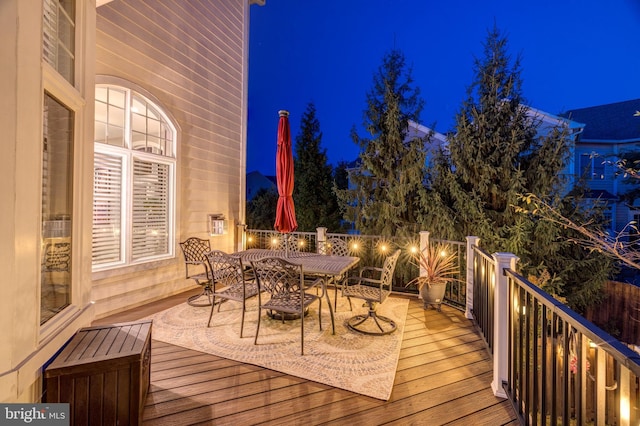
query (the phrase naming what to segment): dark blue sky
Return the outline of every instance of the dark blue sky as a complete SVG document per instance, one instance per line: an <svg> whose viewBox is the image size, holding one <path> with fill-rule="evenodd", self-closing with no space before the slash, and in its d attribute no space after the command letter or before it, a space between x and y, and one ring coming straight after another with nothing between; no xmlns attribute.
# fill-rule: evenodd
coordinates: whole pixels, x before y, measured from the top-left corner
<svg viewBox="0 0 640 426"><path fill-rule="evenodd" d="M247 171L258 170L265 174L275 174L275 157L278 110L289 109L293 144L299 131L301 117L310 101L314 103L322 132L322 146L326 149L330 163L355 160L359 150L350 137L350 129L356 124L362 137L367 135L362 130L363 112L366 108L366 94L372 86L373 75L380 65L384 54L394 47L402 51L408 64L412 66L415 83L425 101L421 123L442 132L452 129L455 115L472 80L474 57L481 57L487 30L495 25L508 37L511 56L522 55L523 95L532 107L554 114L568 110L640 98L640 0L540 0L533 2L506 0L469 1L462 0L267 0L265 6L251 6L249 64L249 94Z"/></svg>

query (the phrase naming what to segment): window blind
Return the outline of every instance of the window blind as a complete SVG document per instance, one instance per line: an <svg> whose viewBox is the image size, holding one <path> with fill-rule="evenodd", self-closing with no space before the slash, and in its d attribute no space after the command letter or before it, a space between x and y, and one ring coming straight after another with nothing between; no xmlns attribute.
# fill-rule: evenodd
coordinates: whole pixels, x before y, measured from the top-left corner
<svg viewBox="0 0 640 426"><path fill-rule="evenodd" d="M94 265L117 263L123 261L121 230L122 222L122 184L123 160L121 156L112 155L99 152L94 152L94 189L93 212L93 244L92 261Z"/></svg>
<svg viewBox="0 0 640 426"><path fill-rule="evenodd" d="M132 260L138 260L153 256L162 255L168 253L169 223L169 165L134 158L133 165L132 220Z"/></svg>

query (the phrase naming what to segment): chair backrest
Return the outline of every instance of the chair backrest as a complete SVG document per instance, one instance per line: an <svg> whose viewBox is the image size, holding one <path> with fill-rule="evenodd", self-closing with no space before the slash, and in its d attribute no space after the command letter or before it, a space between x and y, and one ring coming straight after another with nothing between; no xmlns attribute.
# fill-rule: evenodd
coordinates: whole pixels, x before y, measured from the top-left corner
<svg viewBox="0 0 640 426"><path fill-rule="evenodd" d="M242 285L244 281L244 270L242 260L238 257L231 256L223 251L217 250L212 250L205 255L213 281L226 287L227 286Z"/></svg>
<svg viewBox="0 0 640 426"><path fill-rule="evenodd" d="M301 291L304 278L301 265L296 265L278 257L267 257L250 262L251 263L261 290L268 292L273 296L286 296L292 293L297 293Z"/></svg>
<svg viewBox="0 0 640 426"><path fill-rule="evenodd" d="M185 259L185 263L190 264L202 264L205 260L205 254L210 251L210 240L201 239L196 237L191 237L184 241L184 242L179 243Z"/></svg>
<svg viewBox="0 0 640 426"><path fill-rule="evenodd" d="M43 267L44 272L70 272L71 250L71 242L48 242L45 246L43 254L44 258Z"/></svg>
<svg viewBox="0 0 640 426"><path fill-rule="evenodd" d="M394 253L390 255L386 258L383 266L381 275L380 279L383 286L390 288L392 283L393 276L395 269L401 250L399 249L394 252Z"/></svg>
<svg viewBox="0 0 640 426"><path fill-rule="evenodd" d="M327 242L329 249L328 254L336 256L349 256L350 254L349 247L347 241L341 238L335 237L330 237Z"/></svg>
<svg viewBox="0 0 640 426"><path fill-rule="evenodd" d="M296 236L292 235L281 235L278 242L276 249L279 250L286 251L284 250L292 251L296 252L301 250L301 246L299 244L299 240Z"/></svg>

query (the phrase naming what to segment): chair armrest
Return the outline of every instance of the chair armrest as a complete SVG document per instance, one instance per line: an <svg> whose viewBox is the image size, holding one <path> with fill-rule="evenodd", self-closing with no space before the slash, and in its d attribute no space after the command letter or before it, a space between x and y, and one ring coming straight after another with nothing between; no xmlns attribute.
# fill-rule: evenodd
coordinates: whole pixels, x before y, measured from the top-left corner
<svg viewBox="0 0 640 426"><path fill-rule="evenodd" d="M362 267L360 268L358 273L358 277L362 278L373 279L375 279L371 277L381 277L383 270L382 268L370 266L365 266L367 267ZM364 276L368 274L368 277Z"/></svg>
<svg viewBox="0 0 640 426"><path fill-rule="evenodd" d="M382 281L378 279L370 278L359 276L351 276L353 277L349 277L347 281L347 285L349 285L348 281L352 281L357 282L354 284L360 284L376 286L381 287L382 285Z"/></svg>
<svg viewBox="0 0 640 426"><path fill-rule="evenodd" d="M308 279L305 277L303 285L304 285L304 290L306 290L311 289L318 286L322 287L324 280L323 278L319 277L311 279Z"/></svg>
<svg viewBox="0 0 640 426"><path fill-rule="evenodd" d="M366 267L359 268L360 275L363 272L367 271L382 272L383 270L383 268L370 266L366 266Z"/></svg>

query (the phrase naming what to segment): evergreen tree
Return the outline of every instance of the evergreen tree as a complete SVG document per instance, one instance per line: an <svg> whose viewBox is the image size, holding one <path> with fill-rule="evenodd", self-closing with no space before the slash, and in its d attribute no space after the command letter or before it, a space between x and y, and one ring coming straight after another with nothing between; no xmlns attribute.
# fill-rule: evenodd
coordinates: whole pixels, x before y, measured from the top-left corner
<svg viewBox="0 0 640 426"><path fill-rule="evenodd" d="M567 242L567 230L533 218L515 208L521 201L521 194L535 194L546 199L553 199L557 206L576 216L581 214L580 203L561 199L558 192L562 186L561 173L568 159L570 144L566 127L561 126L551 129L544 135L538 135L540 121L530 113L521 92L520 57L511 62L507 47L507 39L495 28L487 34L483 58L475 60L475 77L468 91L468 95L456 117L455 132L448 135L448 149L439 151L430 175L432 191L423 203L438 212L425 219L426 228L445 238L461 239L468 235L480 236L483 247L490 251L508 251L520 256L522 272L550 277L545 283L558 296L566 295L568 289L587 288L573 306L578 308L585 306L598 295L598 291L610 270L610 263L600 255L584 251L576 253L576 246Z"/></svg>
<svg viewBox="0 0 640 426"><path fill-rule="evenodd" d="M418 122L424 101L420 98L418 87L414 87L410 69L406 65L403 53L398 50L392 50L384 56L382 64L374 75L372 88L367 94L368 109L364 113L364 126L371 138L361 137L352 129L352 139L360 147L359 166L353 169L350 174L352 189L339 191L339 198L345 213L345 219L354 223L357 230L365 234L389 236L398 234L402 235L417 232L420 213L420 200L424 193L425 161L425 141L420 138L407 139L409 121Z"/></svg>
<svg viewBox="0 0 640 426"><path fill-rule="evenodd" d="M338 232L340 228L341 213L338 204L337 198L333 190L333 171L331 165L327 161L326 149L321 148L322 134L320 130L320 124L316 116L316 109L314 103L309 103L306 110L301 119L300 133L296 138L295 150L296 154L294 166L295 182L293 195L299 231L313 232L318 227L326 227L329 232Z"/></svg>
<svg viewBox="0 0 640 426"><path fill-rule="evenodd" d="M277 203L279 196L277 190L273 189L269 189L261 188L251 200L247 202L246 213L246 221L249 229L253 229L266 230L273 229L275 221Z"/></svg>
<svg viewBox="0 0 640 426"><path fill-rule="evenodd" d="M334 184L335 184L334 188L338 190L342 190L347 189L349 185L348 168L348 163L344 161L340 161L336 166L334 170Z"/></svg>

